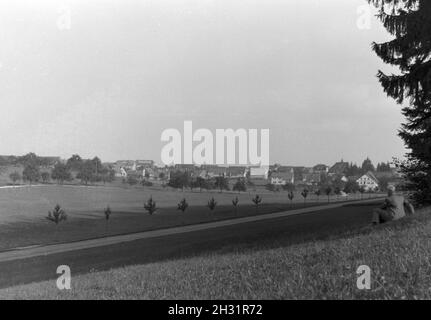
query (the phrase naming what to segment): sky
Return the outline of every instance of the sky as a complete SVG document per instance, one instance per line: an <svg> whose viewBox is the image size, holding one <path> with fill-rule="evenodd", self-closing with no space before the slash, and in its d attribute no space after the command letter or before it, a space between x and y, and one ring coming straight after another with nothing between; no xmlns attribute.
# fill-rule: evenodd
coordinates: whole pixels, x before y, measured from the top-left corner
<svg viewBox="0 0 431 320"><path fill-rule="evenodd" d="M396 134L403 120L400 106L386 96L375 77L377 70L390 71L370 49L372 41L382 42L391 39L374 16L363 26L365 0L73 0L1 0L0 8L0 155L34 153L42 155L68 157L76 152L86 159L98 155L104 162L125 159L153 159L160 164L161 150L165 144L160 138L164 129L175 128L182 131L184 121L191 120L194 128L221 129L225 128L270 129L270 162L294 165L332 164L340 159L360 163L368 156L375 163L405 155L404 143Z"/></svg>

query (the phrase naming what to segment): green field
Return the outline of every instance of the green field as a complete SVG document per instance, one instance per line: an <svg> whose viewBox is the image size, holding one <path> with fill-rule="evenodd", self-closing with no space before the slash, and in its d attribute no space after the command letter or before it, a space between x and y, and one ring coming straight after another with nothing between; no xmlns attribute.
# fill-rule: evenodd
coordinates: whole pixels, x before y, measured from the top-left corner
<svg viewBox="0 0 431 320"><path fill-rule="evenodd" d="M0 189L0 250L33 245L79 240L162 228L258 214L263 214L287 210L304 206L303 200L300 195L296 195L293 205L289 201L285 192L271 193L267 191L258 192L264 200L257 211L254 207L251 199L255 193L205 192L173 191L150 188L135 187L131 188L123 187L42 185L38 186ZM56 225L45 218L57 203L61 205L68 215L68 220ZM151 195L156 202L159 209L151 217L143 208L144 203ZM184 196L190 205L184 214L177 210L177 204ZM210 197L215 197L218 204L214 211L210 211L205 205ZM103 210L108 204L113 211L110 220L105 222ZM305 206L318 204L316 197L310 195ZM232 199L238 196L239 200L239 206L236 212L231 203ZM320 197L320 204L327 203L326 197ZM354 197L359 200L360 195ZM330 201L337 201L334 197Z"/></svg>
<svg viewBox="0 0 431 320"><path fill-rule="evenodd" d="M418 214L401 220L376 227L365 227L361 229L331 236L324 240L289 245L288 235L266 240L252 247L233 244L218 251L191 258L132 266L74 276L71 291L60 291L56 288L55 281L48 281L19 286L0 290L0 299L195 299L431 299L431 221L430 210L424 210ZM356 285L357 278L356 269L365 264L371 268L371 290L359 290Z"/></svg>

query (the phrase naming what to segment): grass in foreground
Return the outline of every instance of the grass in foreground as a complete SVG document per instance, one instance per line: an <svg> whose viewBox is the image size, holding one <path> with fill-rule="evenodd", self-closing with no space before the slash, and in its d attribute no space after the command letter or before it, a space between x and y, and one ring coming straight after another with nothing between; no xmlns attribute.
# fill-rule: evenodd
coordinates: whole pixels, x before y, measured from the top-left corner
<svg viewBox="0 0 431 320"><path fill-rule="evenodd" d="M103 272L96 272L78 276L72 278L72 289L68 291L60 291L56 288L55 281L37 283L0 290L0 299L137 299L309 299L431 299L431 217L428 210L399 221L376 227L367 227L355 232L325 240L272 249L267 249L274 243L264 243L254 248L233 246L212 254L186 259L126 267ZM356 267L366 264L371 268L371 290L358 290L356 284L357 278Z"/></svg>

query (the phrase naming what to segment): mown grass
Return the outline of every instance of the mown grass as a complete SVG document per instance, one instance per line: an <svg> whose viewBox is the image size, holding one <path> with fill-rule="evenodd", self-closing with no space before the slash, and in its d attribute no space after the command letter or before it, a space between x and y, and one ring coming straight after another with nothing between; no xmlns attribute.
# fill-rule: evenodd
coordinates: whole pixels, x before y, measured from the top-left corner
<svg viewBox="0 0 431 320"><path fill-rule="evenodd" d="M126 267L103 272L95 272L78 276L72 278L72 290L59 292L54 281L36 283L0 290L1 299L200 299L413 299L431 299L431 210L422 210L422 212L399 221L376 227L368 227L320 241L315 241L284 247L282 239L278 241L280 245L274 248L274 243L264 243L253 248L232 245L218 252L186 259ZM371 290L359 290L356 285L357 277L356 270L361 265L368 265L371 269Z"/></svg>
<svg viewBox="0 0 431 320"><path fill-rule="evenodd" d="M47 186L31 187L19 189L4 189L0 191L0 251L20 247L35 245L42 245L80 240L187 225L248 216L278 212L318 205L324 205L328 202L321 198L319 203L314 199L309 199L305 204L298 199L291 204L285 193L263 194L263 201L258 210L255 209L251 200L252 195L248 193L190 192L180 192L144 189L128 189L109 187L89 187ZM46 219L48 212L52 210L57 203L61 205L68 215L67 220L57 225ZM144 203L151 196L157 203L157 210L152 216L144 209ZM182 198L186 198L190 207L183 213L177 209L177 204ZM215 210L210 211L206 204L210 197L215 197L217 204ZM108 204L112 210L109 222L105 220L104 210ZM239 206L235 209L231 202L234 197L239 197ZM348 198L352 200L358 200L358 194ZM379 195L373 194L373 198ZM337 199L332 199L332 203Z"/></svg>
<svg viewBox="0 0 431 320"><path fill-rule="evenodd" d="M257 211L252 205L243 205L236 210L231 206L219 206L211 212L207 207L199 206L188 208L184 213L174 208L165 208L154 215L150 215L142 209L142 212L114 212L107 222L102 212L98 217L92 219L73 217L56 225L46 219L42 219L30 222L19 222L0 225L0 251L35 245L43 245L68 242L139 232L196 224L243 217L267 214L316 206L318 203L308 203L304 206L300 203L291 204L262 204Z"/></svg>

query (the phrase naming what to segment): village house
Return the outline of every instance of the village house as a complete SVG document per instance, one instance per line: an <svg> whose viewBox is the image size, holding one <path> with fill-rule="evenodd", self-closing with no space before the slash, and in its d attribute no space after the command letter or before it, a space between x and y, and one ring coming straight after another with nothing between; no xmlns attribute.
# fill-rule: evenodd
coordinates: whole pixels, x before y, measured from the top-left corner
<svg viewBox="0 0 431 320"><path fill-rule="evenodd" d="M132 174L137 176L142 178L145 174L145 169L143 168L151 168L145 165L154 164L152 160L120 160L115 162L112 166L115 172L115 177L126 178Z"/></svg>
<svg viewBox="0 0 431 320"><path fill-rule="evenodd" d="M326 165L322 164L318 164L313 167L313 172L322 174L326 174L328 173L329 167Z"/></svg>
<svg viewBox="0 0 431 320"><path fill-rule="evenodd" d="M247 168L243 166L231 166L227 168L226 169L226 176L230 178L245 178L247 174Z"/></svg>
<svg viewBox="0 0 431 320"><path fill-rule="evenodd" d="M226 176L227 167L222 167L215 165L205 165L207 166L202 166L202 169L205 170L208 178L212 178L222 176Z"/></svg>
<svg viewBox="0 0 431 320"><path fill-rule="evenodd" d="M134 161L130 160L118 160L120 161L116 161L113 165L113 168L115 172L115 175L116 177L125 178L127 177L127 171L132 169L133 165L134 165Z"/></svg>
<svg viewBox="0 0 431 320"><path fill-rule="evenodd" d="M299 182L302 181L303 177L303 172L305 168L306 167L300 166L278 166L276 172L280 173L287 172L291 172L292 169L294 173L294 178L295 182Z"/></svg>
<svg viewBox="0 0 431 320"><path fill-rule="evenodd" d="M363 190L369 191L373 191L379 188L379 184L378 180L375 176L371 171L369 171L356 180L360 188L361 187L365 189Z"/></svg>
<svg viewBox="0 0 431 320"><path fill-rule="evenodd" d="M268 178L269 168L267 167L250 167L250 169L249 173L250 179L262 179L267 180Z"/></svg>
<svg viewBox="0 0 431 320"><path fill-rule="evenodd" d="M347 171L349 167L349 163L342 160L340 162L336 162L330 169L329 167L328 174L331 175L344 175Z"/></svg>
<svg viewBox="0 0 431 320"><path fill-rule="evenodd" d="M294 174L293 167L290 171L284 172L275 172L271 173L270 179L270 183L273 185L280 185L293 184L294 182Z"/></svg>
<svg viewBox="0 0 431 320"><path fill-rule="evenodd" d="M154 161L152 160L136 160L135 163L136 166L139 167L150 168L154 168Z"/></svg>

